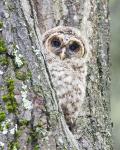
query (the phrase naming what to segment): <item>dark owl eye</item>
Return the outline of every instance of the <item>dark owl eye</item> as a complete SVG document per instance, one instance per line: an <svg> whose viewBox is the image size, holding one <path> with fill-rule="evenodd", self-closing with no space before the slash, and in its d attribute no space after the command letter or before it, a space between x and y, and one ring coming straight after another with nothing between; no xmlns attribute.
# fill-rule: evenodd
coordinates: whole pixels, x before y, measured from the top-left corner
<svg viewBox="0 0 120 150"><path fill-rule="evenodd" d="M58 39L56 38L52 40L51 43L52 47L59 48L61 45L61 41Z"/></svg>
<svg viewBox="0 0 120 150"><path fill-rule="evenodd" d="M69 45L69 50L74 52L75 51L79 50L80 46L77 42L73 42L73 43Z"/></svg>

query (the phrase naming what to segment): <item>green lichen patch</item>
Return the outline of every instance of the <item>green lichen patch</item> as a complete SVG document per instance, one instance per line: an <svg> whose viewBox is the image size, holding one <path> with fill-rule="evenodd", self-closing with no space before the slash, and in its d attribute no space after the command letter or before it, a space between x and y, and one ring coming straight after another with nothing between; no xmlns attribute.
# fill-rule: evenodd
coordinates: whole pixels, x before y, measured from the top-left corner
<svg viewBox="0 0 120 150"><path fill-rule="evenodd" d="M4 22L0 21L0 29L3 28L3 23Z"/></svg>
<svg viewBox="0 0 120 150"><path fill-rule="evenodd" d="M6 81L9 87L10 86L14 84L14 80L10 78L11 79L9 79Z"/></svg>
<svg viewBox="0 0 120 150"><path fill-rule="evenodd" d="M4 121L6 117L6 116L5 112L0 112L0 122Z"/></svg>
<svg viewBox="0 0 120 150"><path fill-rule="evenodd" d="M14 80L10 79L6 81L7 85L8 94L7 92L7 94L2 96L2 100L6 103L6 109L7 109L9 113L13 113L16 112L18 105L15 98L14 93Z"/></svg>
<svg viewBox="0 0 120 150"><path fill-rule="evenodd" d="M0 57L0 65L5 66L3 65L8 65L9 64L9 60L5 55L4 57Z"/></svg>
<svg viewBox="0 0 120 150"><path fill-rule="evenodd" d="M7 109L9 113L11 113L15 112L17 108L17 104L15 99L14 96L15 95L10 94L12 95L7 94L9 95L4 95L2 98L5 103L6 101L6 109Z"/></svg>
<svg viewBox="0 0 120 150"><path fill-rule="evenodd" d="M16 102L12 103L11 102L7 102L6 105L6 109L7 109L9 113L14 113L16 111L17 107L17 106Z"/></svg>
<svg viewBox="0 0 120 150"><path fill-rule="evenodd" d="M2 98L3 101L5 102L9 101L9 95L3 95Z"/></svg>
<svg viewBox="0 0 120 150"><path fill-rule="evenodd" d="M25 119L23 119L19 121L19 125L22 126L28 126L29 125L29 121Z"/></svg>
<svg viewBox="0 0 120 150"><path fill-rule="evenodd" d="M15 134L16 140L19 136L20 138L21 133L22 135L22 129L21 131L20 129L16 131Z"/></svg>
<svg viewBox="0 0 120 150"><path fill-rule="evenodd" d="M8 92L11 99L13 99L14 95L14 84L9 85L11 86L7 85Z"/></svg>
<svg viewBox="0 0 120 150"><path fill-rule="evenodd" d="M16 78L20 80L25 81L26 80L28 76L27 76L26 72L22 71L16 71Z"/></svg>
<svg viewBox="0 0 120 150"><path fill-rule="evenodd" d="M16 72L16 78L19 80L25 81L27 79L31 78L31 72L29 71L24 71L17 69L16 70L15 74Z"/></svg>
<svg viewBox="0 0 120 150"><path fill-rule="evenodd" d="M37 143L34 147L34 150L39 150L40 148L38 144Z"/></svg>
<svg viewBox="0 0 120 150"><path fill-rule="evenodd" d="M8 150L16 150L20 148L20 143L19 145L18 141L13 141L9 143L8 146Z"/></svg>
<svg viewBox="0 0 120 150"><path fill-rule="evenodd" d="M1 37L0 40L0 54L6 53L7 51L7 49L4 41Z"/></svg>
<svg viewBox="0 0 120 150"><path fill-rule="evenodd" d="M3 130L3 128L1 124L0 125L0 129L1 133Z"/></svg>
<svg viewBox="0 0 120 150"><path fill-rule="evenodd" d="M15 102L14 91L14 80L10 79L6 81L7 83L8 97L8 101L11 101L9 102L13 103Z"/></svg>
<svg viewBox="0 0 120 150"><path fill-rule="evenodd" d="M5 126L7 130L8 129L10 128L10 123L7 122Z"/></svg>

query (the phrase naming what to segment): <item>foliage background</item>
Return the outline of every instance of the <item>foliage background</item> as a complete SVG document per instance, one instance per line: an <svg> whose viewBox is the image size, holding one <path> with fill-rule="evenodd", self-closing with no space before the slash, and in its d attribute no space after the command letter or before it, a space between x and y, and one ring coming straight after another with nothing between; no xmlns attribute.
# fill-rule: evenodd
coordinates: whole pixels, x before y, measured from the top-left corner
<svg viewBox="0 0 120 150"><path fill-rule="evenodd" d="M111 70L112 74L111 79L112 77L111 97L112 110L111 114L113 123L113 129L114 145L114 149L116 150L120 150L120 0L110 0L110 4L111 22L111 55L112 65Z"/></svg>

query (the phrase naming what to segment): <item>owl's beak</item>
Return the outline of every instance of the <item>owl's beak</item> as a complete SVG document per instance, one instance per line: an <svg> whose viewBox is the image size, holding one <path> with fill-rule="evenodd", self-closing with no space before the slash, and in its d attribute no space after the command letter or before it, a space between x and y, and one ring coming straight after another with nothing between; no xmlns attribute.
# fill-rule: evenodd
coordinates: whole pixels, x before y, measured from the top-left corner
<svg viewBox="0 0 120 150"><path fill-rule="evenodd" d="M61 53L60 54L60 59L63 60L66 58L66 48L63 48Z"/></svg>

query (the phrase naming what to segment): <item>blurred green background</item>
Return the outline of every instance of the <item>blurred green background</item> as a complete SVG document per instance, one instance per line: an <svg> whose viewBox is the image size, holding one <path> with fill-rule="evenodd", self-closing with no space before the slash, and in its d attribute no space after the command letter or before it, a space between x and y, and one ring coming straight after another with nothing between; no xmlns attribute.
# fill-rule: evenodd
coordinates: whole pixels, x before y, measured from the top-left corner
<svg viewBox="0 0 120 150"><path fill-rule="evenodd" d="M114 145L114 149L116 150L120 150L120 77L119 79L120 75L120 0L110 0L110 4L111 22L111 55L112 65L111 70L112 74L111 78L112 78L111 97L112 110L111 114L113 123L113 131Z"/></svg>

